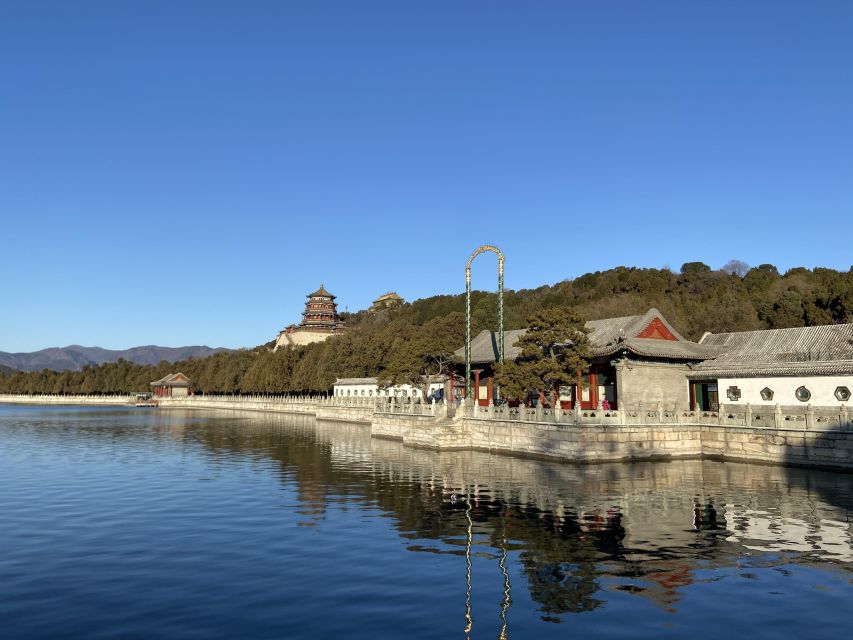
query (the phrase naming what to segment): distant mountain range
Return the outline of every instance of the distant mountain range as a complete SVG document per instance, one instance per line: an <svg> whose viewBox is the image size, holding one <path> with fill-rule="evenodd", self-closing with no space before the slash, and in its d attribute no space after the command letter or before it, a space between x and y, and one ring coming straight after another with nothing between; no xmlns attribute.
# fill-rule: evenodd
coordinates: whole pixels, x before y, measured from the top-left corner
<svg viewBox="0 0 853 640"><path fill-rule="evenodd" d="M171 362L192 358L202 358L218 352L230 350L222 348L212 348L205 346L192 346L172 348L152 345L136 347L124 350L110 350L97 347L85 347L76 345L45 349L30 353L14 353L0 352L0 372L7 368L22 371L39 371L43 369L49 369L57 371L72 370L80 370L86 365L96 365L108 362L114 362L121 358L137 364L154 365L164 360Z"/></svg>

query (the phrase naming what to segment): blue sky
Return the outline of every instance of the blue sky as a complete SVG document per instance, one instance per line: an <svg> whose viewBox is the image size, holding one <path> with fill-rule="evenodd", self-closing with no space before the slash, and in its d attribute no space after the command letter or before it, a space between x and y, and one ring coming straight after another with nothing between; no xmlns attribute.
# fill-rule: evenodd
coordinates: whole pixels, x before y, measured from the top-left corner
<svg viewBox="0 0 853 640"><path fill-rule="evenodd" d="M0 351L26 351L74 343L119 349L142 344L254 347L299 318L305 296L322 282L339 297L341 308L363 309L378 295L393 289L408 299L464 291L464 265L471 251L484 242L497 244L507 255L506 286L528 288L620 265L658 267L699 260L717 268L733 257L754 264L850 269L853 188L853 2L572 0L383 2L151 0L145 2L0 0L0 231L2 275ZM476 263L474 287L494 288L495 259L487 255Z"/></svg>

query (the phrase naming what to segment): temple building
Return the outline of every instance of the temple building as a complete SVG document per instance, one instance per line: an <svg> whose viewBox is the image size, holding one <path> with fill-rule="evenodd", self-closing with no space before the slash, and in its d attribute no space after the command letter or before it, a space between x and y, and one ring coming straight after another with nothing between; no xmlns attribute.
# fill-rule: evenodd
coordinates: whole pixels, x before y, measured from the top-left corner
<svg viewBox="0 0 853 640"><path fill-rule="evenodd" d="M393 308L402 305L404 302L403 298L395 292L389 292L379 297L373 301L370 311L378 311L389 308Z"/></svg>
<svg viewBox="0 0 853 640"><path fill-rule="evenodd" d="M666 410L679 408L714 412L726 405L764 405L834 407L848 404L853 396L853 324L831 325L712 334L707 332L698 343L685 340L655 308L642 315L587 321L591 349L589 370L578 373L578 383L559 387L559 402L563 408L599 409L608 407L630 410L659 404ZM495 399L494 366L498 359L497 333L482 331L471 342L472 390L479 404L485 406ZM517 341L526 330L511 330L504 333L505 361L519 356ZM455 352L457 363L464 363L464 347Z"/></svg>
<svg viewBox="0 0 853 640"><path fill-rule="evenodd" d="M337 310L336 296L327 291L321 283L320 289L307 295L306 307L303 313L303 318L299 325L290 325L278 334L276 341L275 350L282 347L303 345L324 341L332 336L342 334L345 330Z"/></svg>
<svg viewBox="0 0 853 640"><path fill-rule="evenodd" d="M698 343L716 351L716 356L694 366L689 374L691 407L702 410L715 411L721 405L769 405L796 406L800 405L837 406L849 403L853 390L853 323L714 334L706 333Z"/></svg>
<svg viewBox="0 0 853 640"><path fill-rule="evenodd" d="M667 408L687 408L690 401L687 377L691 367L715 355L719 349L686 340L667 321L657 309L652 309L641 315L587 321L592 349L588 371L578 372L578 383L559 387L559 403L564 408L574 408L577 403L581 409L590 410L604 407L628 409L660 403ZM494 366L498 359L496 332L483 331L471 341L471 358L474 395L480 405L485 406L495 399ZM515 344L526 329L504 332L505 360L515 359L521 350ZM464 363L464 347L455 352L458 361Z"/></svg>

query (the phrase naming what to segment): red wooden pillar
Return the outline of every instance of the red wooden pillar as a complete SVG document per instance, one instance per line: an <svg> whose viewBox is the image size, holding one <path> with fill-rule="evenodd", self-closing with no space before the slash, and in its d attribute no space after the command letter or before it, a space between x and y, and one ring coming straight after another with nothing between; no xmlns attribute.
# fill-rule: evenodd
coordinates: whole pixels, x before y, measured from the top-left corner
<svg viewBox="0 0 853 640"><path fill-rule="evenodd" d="M582 398L583 392L583 388L582 371L578 368L577 373L576 401L578 408L583 408L583 403Z"/></svg>
<svg viewBox="0 0 853 640"><path fill-rule="evenodd" d="M589 376L591 409L597 409L598 405L598 386L597 373L590 372Z"/></svg>
<svg viewBox="0 0 853 640"><path fill-rule="evenodd" d="M475 370L474 374L475 378L474 389L474 396L475 402L479 403L479 398L480 376L480 370Z"/></svg>
<svg viewBox="0 0 853 640"><path fill-rule="evenodd" d="M487 379L487 404L489 401L493 401L493 376L489 376Z"/></svg>

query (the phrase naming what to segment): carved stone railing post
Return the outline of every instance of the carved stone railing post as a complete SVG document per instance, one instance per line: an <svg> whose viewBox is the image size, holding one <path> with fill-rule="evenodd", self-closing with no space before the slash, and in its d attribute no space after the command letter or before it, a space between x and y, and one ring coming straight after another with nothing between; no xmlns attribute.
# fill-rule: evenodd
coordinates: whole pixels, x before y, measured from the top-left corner
<svg viewBox="0 0 853 640"><path fill-rule="evenodd" d="M753 414L752 405L747 402L745 412L745 427L752 427L753 418Z"/></svg>
<svg viewBox="0 0 853 640"><path fill-rule="evenodd" d="M782 429L782 412L780 404L776 402L774 412L774 423L776 429Z"/></svg>
<svg viewBox="0 0 853 640"><path fill-rule="evenodd" d="M811 404L808 404L806 411L806 429L813 429L815 425L815 413L813 408Z"/></svg>
<svg viewBox="0 0 853 640"><path fill-rule="evenodd" d="M848 413L846 405L842 404L840 408L840 419L839 424L840 428L845 429L849 429L849 422Z"/></svg>

